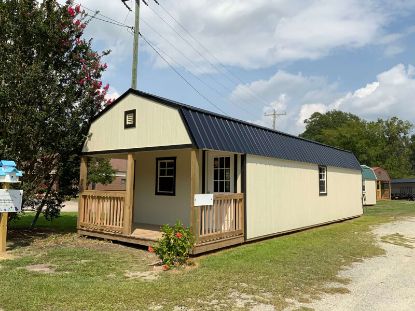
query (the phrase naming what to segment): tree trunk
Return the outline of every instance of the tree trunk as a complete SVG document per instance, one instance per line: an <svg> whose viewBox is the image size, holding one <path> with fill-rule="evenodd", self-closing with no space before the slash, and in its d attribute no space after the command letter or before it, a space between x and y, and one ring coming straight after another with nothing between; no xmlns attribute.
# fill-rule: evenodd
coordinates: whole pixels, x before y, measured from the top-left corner
<svg viewBox="0 0 415 311"><path fill-rule="evenodd" d="M43 199L42 200L41 204L37 207L35 216L31 224L30 229L33 229L35 226L45 204L48 197L51 191L56 179L57 174L55 174L50 183L48 186L47 190Z"/></svg>

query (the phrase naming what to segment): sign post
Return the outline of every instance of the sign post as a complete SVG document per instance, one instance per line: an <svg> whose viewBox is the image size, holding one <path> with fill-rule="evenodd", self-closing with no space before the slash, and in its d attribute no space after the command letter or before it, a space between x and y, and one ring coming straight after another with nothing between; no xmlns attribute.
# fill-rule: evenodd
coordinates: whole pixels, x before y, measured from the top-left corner
<svg viewBox="0 0 415 311"><path fill-rule="evenodd" d="M17 212L21 211L22 199L23 190L18 190L10 189L10 183L18 183L19 179L22 175L21 171L17 170L16 165L14 161L0 160L0 181L2 184L2 190L0 190L0 253L6 253L7 230L8 214L10 212Z"/></svg>

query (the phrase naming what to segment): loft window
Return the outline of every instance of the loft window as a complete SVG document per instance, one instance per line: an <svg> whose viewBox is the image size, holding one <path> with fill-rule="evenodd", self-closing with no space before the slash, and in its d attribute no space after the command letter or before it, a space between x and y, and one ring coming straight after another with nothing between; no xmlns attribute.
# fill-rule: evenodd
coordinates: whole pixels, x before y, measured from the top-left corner
<svg viewBox="0 0 415 311"><path fill-rule="evenodd" d="M176 158L157 158L156 161L156 195L170 195L175 196L176 167Z"/></svg>
<svg viewBox="0 0 415 311"><path fill-rule="evenodd" d="M228 157L214 157L214 181L213 179L214 187L214 192L229 192L232 190L230 189L231 183L231 157L227 156Z"/></svg>
<svg viewBox="0 0 415 311"><path fill-rule="evenodd" d="M133 110L129 110L124 112L124 128L132 128L136 127L136 111L135 109Z"/></svg>
<svg viewBox="0 0 415 311"><path fill-rule="evenodd" d="M327 168L324 166L320 166L318 167L319 171L319 194L322 195L326 195L327 193Z"/></svg>

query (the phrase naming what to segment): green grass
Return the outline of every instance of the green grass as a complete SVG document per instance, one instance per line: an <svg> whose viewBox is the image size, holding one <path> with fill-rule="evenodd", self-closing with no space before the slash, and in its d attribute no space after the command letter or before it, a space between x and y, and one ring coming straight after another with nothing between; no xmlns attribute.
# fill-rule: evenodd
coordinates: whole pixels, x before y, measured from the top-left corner
<svg viewBox="0 0 415 311"><path fill-rule="evenodd" d="M42 215L38 220L36 226L37 229L44 229L61 232L76 232L77 217L77 213L73 212L65 212L67 213L62 213L62 217L57 218L52 221L47 221ZM9 224L10 229L26 229L30 228L31 223L34 217L34 212L27 212L18 218L13 220Z"/></svg>
<svg viewBox="0 0 415 311"><path fill-rule="evenodd" d="M261 303L274 305L278 311L287 305L286 298L304 301L317 297L328 290L324 286L325 282L337 281L340 285L331 290L339 293L348 291L341 285L349 281L337 277L339 269L357 261L385 253L377 245L370 226L401 218L415 216L415 203L393 201L381 203L365 210L365 215L357 219L245 245L203 256L194 259L196 266L189 269L160 273L158 279L149 282L139 279L130 279L125 276L126 271L138 272L152 270L151 265L156 259L153 255L140 249L93 239L80 238L70 231L76 227L76 216L72 213L67 213L52 223L41 222L42 228L50 228L57 232L44 234L39 229L31 236L21 236L20 232L30 224L30 214L11 225L10 237L15 246L13 252L17 258L0 262L0 287L4 293L15 293L17 288L21 289L17 294L5 295L0 301L0 308L6 310L145 310L153 306L162 306L164 310L170 310L177 306L205 310L214 309L227 310L237 308L238 303L243 307L239 310L248 309L251 305ZM25 267L36 264L47 264L56 269L55 273L45 274L29 271ZM24 238L29 238L29 243L21 243Z"/></svg>

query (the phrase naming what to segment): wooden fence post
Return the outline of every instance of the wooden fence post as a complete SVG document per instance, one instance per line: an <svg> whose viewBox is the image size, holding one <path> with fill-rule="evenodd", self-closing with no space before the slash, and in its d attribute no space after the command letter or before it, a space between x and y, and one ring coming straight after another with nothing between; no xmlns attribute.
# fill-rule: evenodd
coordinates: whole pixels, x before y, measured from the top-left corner
<svg viewBox="0 0 415 311"><path fill-rule="evenodd" d="M0 218L1 216L0 223L0 253L5 253L6 251L7 235L7 231L8 213L6 212L2 213L0 213ZM9 189L9 184L7 183L3 183L3 189Z"/></svg>

